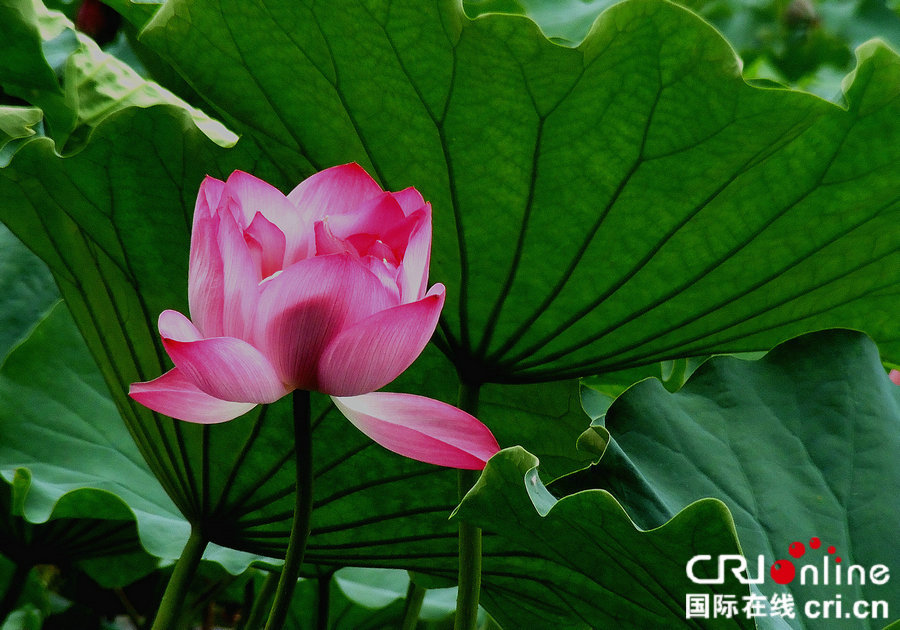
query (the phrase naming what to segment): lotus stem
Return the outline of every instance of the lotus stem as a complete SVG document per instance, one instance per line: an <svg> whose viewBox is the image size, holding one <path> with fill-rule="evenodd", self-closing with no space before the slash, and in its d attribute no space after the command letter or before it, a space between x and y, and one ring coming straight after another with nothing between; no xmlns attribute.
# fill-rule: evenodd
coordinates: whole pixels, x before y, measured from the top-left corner
<svg viewBox="0 0 900 630"><path fill-rule="evenodd" d="M331 585L333 573L329 573L318 578L317 617L317 630L327 630L330 626L330 597Z"/></svg>
<svg viewBox="0 0 900 630"><path fill-rule="evenodd" d="M265 630L281 630L285 623L290 604L298 579L310 530L312 510L313 474L312 465L312 440L310 398L309 392L304 390L295 390L292 395L296 465L296 484L294 514L288 547L284 564L275 594L273 604Z"/></svg>
<svg viewBox="0 0 900 630"><path fill-rule="evenodd" d="M191 582L196 572L208 542L198 526L192 525L190 535L181 555L175 565L174 569L162 598L160 606L152 626L152 630L169 630L174 627L181 612Z"/></svg>
<svg viewBox="0 0 900 630"><path fill-rule="evenodd" d="M407 592L405 606L404 615L401 626L401 630L415 630L426 593L427 590L415 584L411 581Z"/></svg>
<svg viewBox="0 0 900 630"><path fill-rule="evenodd" d="M459 549L459 568L457 606L454 630L472 630L476 629L481 583L482 548L481 529L460 520L458 541ZM458 407L474 416L477 414L478 400L480 386L460 381ZM460 501L479 478L479 471L458 470L458 494Z"/></svg>
<svg viewBox="0 0 900 630"><path fill-rule="evenodd" d="M278 578L278 574L272 572L266 574L263 583L255 597L246 620L242 626L242 630L258 630L263 627L263 622L266 610L275 590Z"/></svg>

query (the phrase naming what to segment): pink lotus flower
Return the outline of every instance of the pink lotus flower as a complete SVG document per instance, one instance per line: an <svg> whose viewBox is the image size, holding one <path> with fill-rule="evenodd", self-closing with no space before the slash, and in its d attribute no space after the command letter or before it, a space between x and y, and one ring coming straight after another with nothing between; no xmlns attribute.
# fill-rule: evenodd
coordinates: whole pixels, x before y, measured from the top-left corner
<svg viewBox="0 0 900 630"><path fill-rule="evenodd" d="M271 403L297 388L330 394L338 408L354 425L384 447L413 459L456 468L480 469L499 448L491 432L474 417L450 405L419 396L373 392L392 381L415 361L433 334L446 294L441 283L427 289L431 242L431 207L414 188L386 193L359 165L350 164L327 169L305 180L287 195L247 173L236 171L224 182L207 176L201 185L194 213L188 279L190 318L169 309L159 316L159 329L165 349L176 367L153 381L132 384L130 394L136 401L160 413L189 422L218 423L240 416L259 404Z"/></svg>

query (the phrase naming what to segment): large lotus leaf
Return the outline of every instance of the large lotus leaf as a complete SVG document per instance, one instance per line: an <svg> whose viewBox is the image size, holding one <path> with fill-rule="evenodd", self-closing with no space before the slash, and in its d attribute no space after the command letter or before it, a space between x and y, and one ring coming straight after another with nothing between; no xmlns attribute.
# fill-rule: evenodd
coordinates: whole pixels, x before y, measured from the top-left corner
<svg viewBox="0 0 900 630"><path fill-rule="evenodd" d="M171 61L238 132L257 138L298 170L307 162L319 168L356 159L392 190L415 184L435 206L433 277L449 286L442 330L453 360L471 382L538 380L623 368L672 357L766 348L801 332L838 324L868 328L888 357L900 356L893 320L898 302L897 162L900 157L898 102L900 59L880 43L859 49L860 65L847 84L847 110L804 93L749 87L742 79L734 52L709 25L685 9L657 0L630 0L604 11L586 40L575 50L550 43L528 18L492 14L468 21L457 1L423 4L414 0L312 3L278 0L262 3L174 0L165 4L143 32L143 40Z"/></svg>
<svg viewBox="0 0 900 630"><path fill-rule="evenodd" d="M841 595L847 611L857 600L888 602L890 618L859 619L855 628L881 628L900 611L900 591L892 583L900 567L900 551L894 542L900 522L900 459L900 389L887 379L874 344L860 332L830 331L803 336L780 346L756 362L727 357L715 357L699 368L680 392L671 395L655 380L643 381L626 392L607 410L606 425L614 439L599 465L560 482L557 492L602 486L617 495L641 527L657 526L682 506L703 497L717 497L730 506L743 549L756 575L757 556L764 555L765 583L759 589L768 597L781 588L770 578L769 569L776 560L792 560L798 576L789 586L799 609L811 600L832 600ZM869 580L868 568L880 563L890 568L891 580L883 586ZM820 586L798 584L800 573L807 564L819 567ZM800 615L790 622L796 627L827 628L832 621ZM827 547L834 546L829 586L822 585ZM850 586L847 577L850 565L861 565L867 571L864 585L857 574ZM802 542L807 552L799 560L788 554L793 542ZM840 556L844 570L841 586L836 584L834 556ZM808 544L814 536L823 544L817 551Z"/></svg>
<svg viewBox="0 0 900 630"><path fill-rule="evenodd" d="M419 464L383 452L332 411L317 422L315 435L318 491L308 558L313 563L335 566L354 564L411 568L438 577L451 578L455 573L455 525L446 519L455 501L455 477L454 473ZM202 476L196 485L210 487L209 500L219 501L212 513L216 520L215 540L273 556L283 551L288 522L291 487L282 465L290 455L288 445L262 441L270 460L260 459L265 468L242 465L208 467L219 474ZM502 536L490 536L485 539L486 567L484 590L500 603L533 591L533 564L546 562L538 557L520 567L491 568L494 561L503 562L510 554L521 559L522 551ZM55 379L66 371L47 361L49 351L32 352L28 345L19 348L18 355L36 366L30 370L15 369L32 383ZM38 479L62 456L53 449L38 448L43 442L24 433L24 445L40 450L27 461ZM122 462L106 455L81 457L71 446L71 437L84 432L70 431L63 441L64 454L94 465L106 457L116 469L100 476L117 479ZM256 431L244 442L230 441L232 457L236 463L251 461ZM90 361L75 361L62 351L66 346L52 339L45 344L54 348L53 357L68 366L90 367ZM566 597L545 597L550 613L558 617L567 609ZM21 387L15 389L15 397L25 409L40 413L42 394L34 401L20 397ZM90 397L76 390L77 404L96 408L98 386ZM286 425L284 405L271 408L267 415ZM177 534L170 525L143 529L142 533ZM502 409L503 396L491 394L486 409ZM42 501L37 487L28 496L35 504L51 507L51 500ZM37 419L51 417L46 413L25 424L26 429L41 426ZM113 488L115 492L133 503L127 488ZM397 385L411 384L421 375L412 373ZM212 445L218 437L213 426L208 437ZM20 415L10 430L21 431ZM560 410L571 411L568 404L560 401ZM271 484L273 474L279 478L281 485ZM508 388L493 385L485 390L502 390ZM128 444L127 440L115 440L116 445ZM89 486L82 477L76 483Z"/></svg>
<svg viewBox="0 0 900 630"><path fill-rule="evenodd" d="M486 538L501 537L521 548L500 558L485 553L485 579L491 579L497 590L484 589L483 604L504 627L622 628L713 627L755 627L748 619L715 620L687 619L685 612L686 595L693 593L734 597L739 601L749 593L747 587L739 584L693 585L685 577L685 565L696 553L739 553L737 538L728 510L718 501L704 499L688 507L663 526L648 532L637 529L620 504L604 490L589 490L556 500L541 483L535 471L536 457L519 448L505 450L490 460L480 480L461 502L456 515L496 533ZM525 571L530 576L526 581L520 576Z"/></svg>
<svg viewBox="0 0 900 630"><path fill-rule="evenodd" d="M223 176L227 156L240 155L240 149L222 150L189 125L191 119L171 108L120 111L101 122L86 149L66 159L55 155L47 138L29 142L18 152L11 166L0 171L0 193L6 200L3 217L49 264L98 362L117 405L148 463L187 520L200 524L215 543L276 558L285 550L293 500L293 447L288 399L226 424L203 427L157 418L125 397L129 382L158 375L165 369L155 330L156 314L166 308L185 308L189 208L204 170ZM377 447L318 397L314 438L316 481L315 511L304 573L315 576L315 564L336 568L347 565L405 568L449 580L456 574L456 525L447 518L457 501L456 473L397 457ZM573 403L578 387L570 383L548 386L560 396L534 407L539 387L485 386L484 416L491 425L505 426L507 446L521 438L550 459L554 475L585 466L590 458L574 451L575 440L589 421ZM433 361L413 370L396 384L400 390L421 391L415 384L429 378L445 384L453 381L448 364L432 370L435 349L427 350ZM486 552L501 558L510 548L501 537L485 541ZM260 171L259 164L244 162L244 169ZM443 399L456 398L452 386ZM492 589L490 576L485 577L485 589Z"/></svg>
<svg viewBox="0 0 900 630"><path fill-rule="evenodd" d="M59 298L59 294L45 265L25 248L23 244L4 227L0 225L0 297L0 361L5 356L15 343L19 341L37 321Z"/></svg>

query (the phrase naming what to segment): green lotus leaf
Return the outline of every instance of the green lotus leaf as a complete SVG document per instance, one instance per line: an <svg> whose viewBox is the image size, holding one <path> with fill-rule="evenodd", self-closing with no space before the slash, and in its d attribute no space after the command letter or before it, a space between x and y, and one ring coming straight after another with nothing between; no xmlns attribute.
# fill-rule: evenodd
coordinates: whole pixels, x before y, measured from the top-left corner
<svg viewBox="0 0 900 630"><path fill-rule="evenodd" d="M565 493L587 488L605 488L620 499L640 527L656 527L685 505L704 497L716 497L730 507L744 554L751 560L751 570L756 576L758 555L764 556L765 581L759 588L767 598L778 592L792 593L799 610L808 602L843 599L847 613L855 601L885 602L886 609L856 622L858 628L880 628L896 617L900 608L898 589L869 580L869 568L882 563L893 574L900 565L897 547L890 543L899 524L900 500L893 490L900 481L900 468L896 455L900 446L900 388L888 381L873 341L858 332L826 331L792 339L755 362L717 356L700 367L678 393L669 393L653 378L637 384L616 400L606 413L605 425L614 439L598 465L560 481L553 491ZM784 588L772 580L768 570L779 559L793 562L798 577ZM834 618L814 618L801 613L789 623L796 628L833 628ZM818 568L818 584L812 584L811 569L803 585L799 577L807 564ZM863 566L867 576L861 580L857 570L851 585L848 577L851 565ZM792 543L802 543L804 553L798 558L788 553ZM844 566L841 585L836 584L836 565ZM830 584L825 584L823 563L830 564ZM814 536L822 542L818 550L809 543Z"/></svg>

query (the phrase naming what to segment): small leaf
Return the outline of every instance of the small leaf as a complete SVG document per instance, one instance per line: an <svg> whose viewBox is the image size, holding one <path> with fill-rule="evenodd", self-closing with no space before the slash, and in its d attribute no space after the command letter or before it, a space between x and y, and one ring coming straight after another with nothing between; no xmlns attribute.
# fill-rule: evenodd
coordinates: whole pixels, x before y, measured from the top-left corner
<svg viewBox="0 0 900 630"><path fill-rule="evenodd" d="M481 478L460 504L455 515L486 529L483 604L504 627L614 627L628 628L697 627L714 622L686 618L685 605L687 593L716 593L735 596L739 602L748 589L738 584L700 586L685 579L685 564L696 554L738 553L737 539L728 509L718 501L702 500L689 506L662 527L646 532L638 530L618 502L604 490L588 490L555 501L533 471L538 459L518 447L502 451L490 460ZM521 548L518 552L492 555L488 541L501 538ZM755 627L751 620L738 618L715 620L715 627ZM517 576L524 570L531 574L527 581Z"/></svg>
<svg viewBox="0 0 900 630"><path fill-rule="evenodd" d="M552 488L559 493L601 486L618 496L641 527L656 527L681 507L704 497L717 497L731 508L743 551L754 567L759 554L764 556L767 569L777 560L792 560L799 572L807 563L821 567L828 547L833 545L844 566L885 564L893 574L900 570L900 552L892 542L900 523L900 498L893 488L900 486L900 389L887 379L874 343L862 334L848 331L828 331L799 337L778 347L757 362L717 356L700 367L680 392L671 395L655 380L640 382L617 399L606 415L606 426L614 439L600 464L562 480ZM887 602L893 616L900 607L900 591L889 585L856 582L824 585L821 573L819 586L799 584L799 577L788 586L800 608L806 601L832 599L839 593L848 606L860 599ZM795 627L830 627L828 620L803 617L790 624ZM787 553L792 542L803 542L807 555L798 560ZM781 589L767 575L761 590L766 597ZM858 620L859 628L881 628L886 619ZM808 542L817 536L823 547L815 551Z"/></svg>
<svg viewBox="0 0 900 630"><path fill-rule="evenodd" d="M39 108L32 107L0 106L0 149L2 149L12 140L29 137L37 132L32 128L42 120L43 114Z"/></svg>

